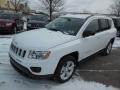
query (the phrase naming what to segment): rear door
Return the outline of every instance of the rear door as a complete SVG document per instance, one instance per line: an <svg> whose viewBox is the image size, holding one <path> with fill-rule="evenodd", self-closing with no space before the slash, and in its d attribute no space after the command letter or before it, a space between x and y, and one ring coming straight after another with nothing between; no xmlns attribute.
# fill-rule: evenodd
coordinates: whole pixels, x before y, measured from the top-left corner
<svg viewBox="0 0 120 90"><path fill-rule="evenodd" d="M112 30L111 26L112 22L108 19L99 19L99 22L100 28L97 34L100 44L99 45L99 50L104 49L107 45L110 40L110 30Z"/></svg>

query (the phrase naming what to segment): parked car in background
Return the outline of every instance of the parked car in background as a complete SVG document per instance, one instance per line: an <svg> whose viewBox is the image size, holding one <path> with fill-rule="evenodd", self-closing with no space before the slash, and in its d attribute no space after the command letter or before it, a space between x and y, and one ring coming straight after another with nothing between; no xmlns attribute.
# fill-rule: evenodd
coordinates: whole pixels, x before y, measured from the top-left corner
<svg viewBox="0 0 120 90"><path fill-rule="evenodd" d="M72 76L76 68L76 67L80 61L100 51L102 51L103 56L104 55L108 55L111 53L112 47L113 44L116 36L117 31L115 27L114 26L113 21L110 17L98 15L81 14L79 15L66 15L58 18L54 20L45 26L45 28L29 31L19 34L14 37L9 51L10 61L14 68L16 68L32 77L35 76L35 77L40 76L47 76L45 75L51 76L58 82L62 83L68 81Z"/></svg>
<svg viewBox="0 0 120 90"><path fill-rule="evenodd" d="M112 17L114 24L117 30L117 37L120 37L120 17Z"/></svg>
<svg viewBox="0 0 120 90"><path fill-rule="evenodd" d="M22 25L22 21L20 20L21 16L20 18L21 15L19 14L11 13L7 12L9 13L1 13L0 16L0 34L13 34L17 32L18 31L22 30L23 26Z"/></svg>
<svg viewBox="0 0 120 90"><path fill-rule="evenodd" d="M49 19L48 15L44 14L32 14L31 16L30 14L28 21L27 30L31 30L45 27L46 23L47 25L49 21Z"/></svg>

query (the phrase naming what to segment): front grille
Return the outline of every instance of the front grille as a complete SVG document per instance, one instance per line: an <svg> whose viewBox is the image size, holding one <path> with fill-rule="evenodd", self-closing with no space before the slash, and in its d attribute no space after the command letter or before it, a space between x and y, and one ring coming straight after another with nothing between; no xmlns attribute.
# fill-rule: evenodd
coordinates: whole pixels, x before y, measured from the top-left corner
<svg viewBox="0 0 120 90"><path fill-rule="evenodd" d="M18 47L13 44L11 44L11 49L13 52L15 54L20 57L24 58L26 54L26 50L24 50Z"/></svg>
<svg viewBox="0 0 120 90"><path fill-rule="evenodd" d="M41 24L32 24L32 27L35 28L43 27L43 25Z"/></svg>
<svg viewBox="0 0 120 90"><path fill-rule="evenodd" d="M5 24L0 24L0 27L3 28L5 27Z"/></svg>

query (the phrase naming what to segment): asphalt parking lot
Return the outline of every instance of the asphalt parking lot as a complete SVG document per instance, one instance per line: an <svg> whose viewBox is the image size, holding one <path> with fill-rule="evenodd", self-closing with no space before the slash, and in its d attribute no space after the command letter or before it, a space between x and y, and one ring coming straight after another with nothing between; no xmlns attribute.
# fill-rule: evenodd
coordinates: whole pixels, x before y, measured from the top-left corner
<svg viewBox="0 0 120 90"><path fill-rule="evenodd" d="M120 48L115 48L109 56L103 56L99 54L97 55L95 55L86 59L83 63L83 61L81 62L80 63L76 72L76 75L81 77L83 80L87 81L91 81L101 83L107 86L111 86L115 87L120 88Z"/></svg>

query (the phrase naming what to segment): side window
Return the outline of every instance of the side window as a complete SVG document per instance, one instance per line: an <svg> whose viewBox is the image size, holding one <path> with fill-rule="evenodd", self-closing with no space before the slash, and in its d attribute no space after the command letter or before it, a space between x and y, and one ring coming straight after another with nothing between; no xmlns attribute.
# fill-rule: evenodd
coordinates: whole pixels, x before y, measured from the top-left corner
<svg viewBox="0 0 120 90"><path fill-rule="evenodd" d="M110 29L111 25L110 26L109 20L105 19L99 19L100 26L101 30L99 31L104 31Z"/></svg>
<svg viewBox="0 0 120 90"><path fill-rule="evenodd" d="M120 19L117 19L117 28L119 28L120 26Z"/></svg>
<svg viewBox="0 0 120 90"><path fill-rule="evenodd" d="M98 19L91 21L83 33L83 35L84 37L93 35L94 34L98 32L99 28L99 26Z"/></svg>
<svg viewBox="0 0 120 90"><path fill-rule="evenodd" d="M111 20L107 20L108 24L108 29L110 29L112 24Z"/></svg>
<svg viewBox="0 0 120 90"><path fill-rule="evenodd" d="M114 24L117 29L117 20L115 19L113 19Z"/></svg>

